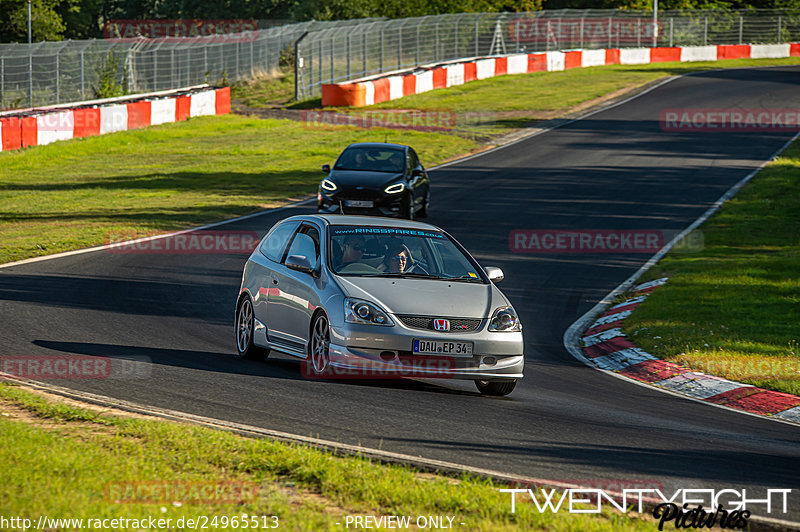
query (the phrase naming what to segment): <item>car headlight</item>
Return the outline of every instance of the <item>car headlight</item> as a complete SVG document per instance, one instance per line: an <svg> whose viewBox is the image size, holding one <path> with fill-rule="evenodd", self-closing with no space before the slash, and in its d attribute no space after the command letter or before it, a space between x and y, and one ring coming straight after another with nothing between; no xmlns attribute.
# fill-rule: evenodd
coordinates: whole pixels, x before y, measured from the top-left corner
<svg viewBox="0 0 800 532"><path fill-rule="evenodd" d="M506 306L504 307L500 307L495 310L489 324L488 331L506 332L514 332L522 330L522 324L512 306Z"/></svg>
<svg viewBox="0 0 800 532"><path fill-rule="evenodd" d="M388 194L393 194L401 192L405 190L405 184L401 182L399 183L394 184L387 186L384 190L384 192Z"/></svg>
<svg viewBox="0 0 800 532"><path fill-rule="evenodd" d="M381 309L376 305L363 300L350 298L346 298L344 303L345 321L349 323L355 323L385 326L392 326L394 325L388 314Z"/></svg>
<svg viewBox="0 0 800 532"><path fill-rule="evenodd" d="M326 178L322 180L321 186L324 190L329 191L334 191L338 188L336 184L331 180Z"/></svg>

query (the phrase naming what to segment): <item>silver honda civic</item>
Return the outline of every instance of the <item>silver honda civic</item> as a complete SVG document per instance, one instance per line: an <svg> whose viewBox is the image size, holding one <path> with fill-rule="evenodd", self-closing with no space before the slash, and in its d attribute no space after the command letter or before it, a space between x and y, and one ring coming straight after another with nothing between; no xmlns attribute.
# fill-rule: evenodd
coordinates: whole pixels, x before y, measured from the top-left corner
<svg viewBox="0 0 800 532"><path fill-rule="evenodd" d="M500 268L483 267L452 237L436 226L420 222L363 216L331 215L293 216L277 223L262 240L246 262L236 307L235 328L239 357L262 360L271 350L303 359L302 370L306 376L320 378L449 378L474 380L480 393L500 396L509 394L523 375L524 363L522 325L513 307L495 284L504 278Z"/></svg>

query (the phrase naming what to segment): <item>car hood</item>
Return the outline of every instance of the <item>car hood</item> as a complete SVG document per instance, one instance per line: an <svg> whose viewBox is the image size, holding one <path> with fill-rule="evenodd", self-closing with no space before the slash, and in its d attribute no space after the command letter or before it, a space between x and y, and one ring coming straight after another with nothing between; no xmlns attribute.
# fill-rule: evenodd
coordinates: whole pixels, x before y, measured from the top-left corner
<svg viewBox="0 0 800 532"><path fill-rule="evenodd" d="M404 174L400 173L365 171L335 170L330 173L329 178L342 188L353 188L357 186L380 189L392 182L402 178Z"/></svg>
<svg viewBox="0 0 800 532"><path fill-rule="evenodd" d="M355 277L338 277L341 285L347 296L374 302L390 313L395 314L473 318L485 318L490 316L494 309L509 304L500 291L492 284L486 284L419 279Z"/></svg>

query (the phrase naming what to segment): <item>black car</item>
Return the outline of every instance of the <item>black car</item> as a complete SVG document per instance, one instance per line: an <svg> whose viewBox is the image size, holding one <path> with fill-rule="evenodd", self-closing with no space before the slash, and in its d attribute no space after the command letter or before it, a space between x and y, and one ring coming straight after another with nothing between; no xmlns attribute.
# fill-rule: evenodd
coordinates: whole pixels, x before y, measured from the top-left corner
<svg viewBox="0 0 800 532"><path fill-rule="evenodd" d="M386 143L358 143L350 145L341 153L332 169L327 163L321 169L329 175L321 181L318 193L318 213L364 214L408 218L427 217L430 199L430 180L415 151L409 146Z"/></svg>

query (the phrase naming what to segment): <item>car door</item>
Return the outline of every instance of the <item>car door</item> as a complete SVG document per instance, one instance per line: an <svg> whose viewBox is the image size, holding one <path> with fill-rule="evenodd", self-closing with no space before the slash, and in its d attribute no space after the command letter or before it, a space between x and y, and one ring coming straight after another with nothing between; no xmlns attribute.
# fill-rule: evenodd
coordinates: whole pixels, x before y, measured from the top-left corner
<svg viewBox="0 0 800 532"><path fill-rule="evenodd" d="M246 266L244 278L252 280L248 283L253 298L255 319L266 325L268 331L272 325L268 315L268 294L274 277L273 273L275 268L279 267L290 239L294 234L300 222L295 220L277 224L260 244L258 253L252 254Z"/></svg>
<svg viewBox="0 0 800 532"><path fill-rule="evenodd" d="M273 271L268 303L268 314L272 325L269 329L269 340L299 354L304 354L312 312L319 305L318 287L318 275L292 270L285 266L286 258L293 255L307 256L315 271L319 271L320 261L320 230L316 225L309 222L303 222L295 232L279 267Z"/></svg>

